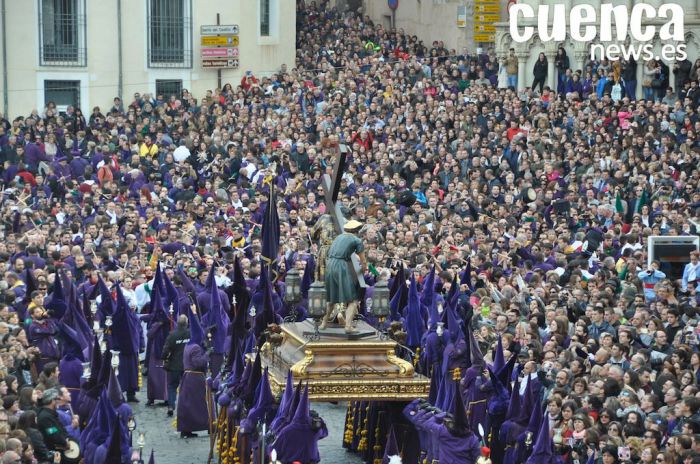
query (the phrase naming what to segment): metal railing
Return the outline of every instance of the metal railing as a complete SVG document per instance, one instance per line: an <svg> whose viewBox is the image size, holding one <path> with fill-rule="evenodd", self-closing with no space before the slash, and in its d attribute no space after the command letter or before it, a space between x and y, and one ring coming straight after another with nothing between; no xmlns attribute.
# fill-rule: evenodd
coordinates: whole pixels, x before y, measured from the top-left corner
<svg viewBox="0 0 700 464"><path fill-rule="evenodd" d="M191 0L149 0L148 11L148 66L160 68L192 68L192 29Z"/></svg>
<svg viewBox="0 0 700 464"><path fill-rule="evenodd" d="M39 58L41 66L83 67L87 65L86 32L85 0L39 0L39 12L38 16L40 37L39 44Z"/></svg>

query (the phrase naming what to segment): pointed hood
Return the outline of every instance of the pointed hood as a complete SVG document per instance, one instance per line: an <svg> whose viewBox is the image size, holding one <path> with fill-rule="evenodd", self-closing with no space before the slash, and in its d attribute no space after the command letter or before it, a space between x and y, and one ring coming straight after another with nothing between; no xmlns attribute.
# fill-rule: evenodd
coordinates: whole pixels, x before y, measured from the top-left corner
<svg viewBox="0 0 700 464"><path fill-rule="evenodd" d="M225 344L229 326L229 319L223 308L220 292L215 288L211 295L209 310L203 317L203 325L212 330L212 344L213 352L217 354L221 354L225 353Z"/></svg>
<svg viewBox="0 0 700 464"><path fill-rule="evenodd" d="M294 415L291 422L298 424L310 424L311 420L310 418L309 401L308 383L307 383L301 396Z"/></svg>
<svg viewBox="0 0 700 464"><path fill-rule="evenodd" d="M454 405L452 410L450 411L453 417L454 422L455 426L461 429L469 429L469 421L463 399L460 390L459 381L453 381L455 386Z"/></svg>
<svg viewBox="0 0 700 464"><path fill-rule="evenodd" d="M450 289L445 297L446 302L447 306L449 306L456 310L457 310L460 293L459 287L457 279L455 274L451 284Z"/></svg>
<svg viewBox="0 0 700 464"><path fill-rule="evenodd" d="M474 335L474 332L472 328L471 321L469 321L468 328L468 334L470 354L471 362L473 366L484 366L485 362L477 341Z"/></svg>
<svg viewBox="0 0 700 464"><path fill-rule="evenodd" d="M405 314L405 323L407 334L407 346L411 348L420 347L424 331L424 323L421 316L420 305L420 301L417 289L417 285L414 277L412 273L410 281L408 304Z"/></svg>
<svg viewBox="0 0 700 464"><path fill-rule="evenodd" d="M245 430L252 430L257 424L263 422L269 425L273 418L273 412L275 404L275 400L270 387L268 374L268 370L266 367L256 393L256 400L255 404L250 410L247 417L242 423Z"/></svg>
<svg viewBox="0 0 700 464"><path fill-rule="evenodd" d="M102 314L102 321L106 316L110 316L114 313L115 307L114 300L113 300L111 292L102 278L98 273L98 282L96 288L93 292L97 291L101 297L101 301L98 307L99 310Z"/></svg>
<svg viewBox="0 0 700 464"><path fill-rule="evenodd" d="M510 390L510 386L513 370L515 366L515 362L517 361L517 354L513 353L500 371L497 371L496 374L502 383Z"/></svg>
<svg viewBox="0 0 700 464"><path fill-rule="evenodd" d="M196 289L191 279L186 274L183 269L178 269L177 272L180 282L185 292L189 294L194 297L197 294Z"/></svg>
<svg viewBox="0 0 700 464"><path fill-rule="evenodd" d="M404 272L403 263L400 262L396 274L393 279L391 283L390 292L390 298L393 299L393 298L403 285L405 282L405 276Z"/></svg>
<svg viewBox="0 0 700 464"><path fill-rule="evenodd" d="M107 387L107 391L109 399L112 405L115 409L124 403L123 394L118 380L113 368L109 367L109 379Z"/></svg>
<svg viewBox="0 0 700 464"><path fill-rule="evenodd" d="M433 304L435 293L435 265L433 265L430 272L426 278L424 282L423 287L421 294L421 304L427 307L431 307Z"/></svg>
<svg viewBox="0 0 700 464"><path fill-rule="evenodd" d="M118 350L123 354L133 354L139 352L140 339L139 334L141 330L140 322L135 314L129 306L118 283L115 290L116 292L116 302L113 316L112 333L111 341L114 349Z"/></svg>
<svg viewBox="0 0 700 464"><path fill-rule="evenodd" d="M389 459L393 456L400 456L400 451L397 442L393 425L391 425L387 436L387 440L382 461L382 464L389 464Z"/></svg>
<svg viewBox="0 0 700 464"><path fill-rule="evenodd" d="M118 419L114 421L111 436L111 438L107 452L107 456L105 462L110 463L118 464L123 462L122 457L121 429L122 425Z"/></svg>
<svg viewBox="0 0 700 464"><path fill-rule="evenodd" d="M189 315L190 336L190 340L187 344L195 344L204 347L205 335L199 320L198 316L192 312L191 308L188 308Z"/></svg>
<svg viewBox="0 0 700 464"><path fill-rule="evenodd" d="M278 322L278 317L274 310L274 300L272 286L270 280L266 275L268 271L267 266L261 266L261 281L263 296L262 307L262 311L255 315L255 336L258 337L267 329L268 325Z"/></svg>
<svg viewBox="0 0 700 464"><path fill-rule="evenodd" d="M491 383L494 389L494 393L489 400L487 408L490 414L498 415L505 414L507 409L510 395L508 388L503 384L494 371L491 366L487 366L491 379Z"/></svg>
<svg viewBox="0 0 700 464"><path fill-rule="evenodd" d="M552 439L549 432L549 420L543 416L540 426L537 438L534 444L532 453L525 463L528 464L548 464L556 462L554 456ZM543 415L542 411L537 411L540 413L533 412L533 415Z"/></svg>
<svg viewBox="0 0 700 464"><path fill-rule="evenodd" d="M92 352L91 364L90 369L90 376L88 381L90 386L94 386L98 382L102 364L102 355L100 349L100 345L98 337L94 337L94 346Z"/></svg>
<svg viewBox="0 0 700 464"><path fill-rule="evenodd" d="M306 260L306 264L300 286L300 291L302 298L307 299L308 297L308 292L312 284L314 279L315 269L315 261L313 256L308 256L310 257Z"/></svg>
<svg viewBox="0 0 700 464"><path fill-rule="evenodd" d="M271 430L276 430L280 424L285 418L285 414L293 400L294 394L294 390L293 379L292 374L290 369L287 374L285 388L282 394L276 416L270 425Z"/></svg>
<svg viewBox="0 0 700 464"><path fill-rule="evenodd" d="M38 289L38 283L31 269L27 267L24 274L24 279L26 290L24 300L25 304L31 302L31 293Z"/></svg>
<svg viewBox="0 0 700 464"><path fill-rule="evenodd" d="M520 382L517 378L511 392L510 400L508 406L505 418L506 421L513 421L517 416L519 412L521 405L521 397L519 392L520 388Z"/></svg>
<svg viewBox="0 0 700 464"><path fill-rule="evenodd" d="M64 293L62 281L58 270L55 277L51 301L45 304L46 309L52 311L54 318L61 319L69 308Z"/></svg>
<svg viewBox="0 0 700 464"><path fill-rule="evenodd" d="M250 292L247 286L245 276L242 269L239 257L237 255L234 261L233 282L231 289L233 295L232 312L235 311L236 316L239 310L242 314L242 325L240 321L234 323L234 335L237 330L239 334L243 334L240 330L241 328L245 329L245 320L252 297Z"/></svg>
<svg viewBox="0 0 700 464"><path fill-rule="evenodd" d="M460 276L460 284L468 287L470 292L474 292L474 287L471 280L472 268L471 262L471 258L468 258L466 268L464 272Z"/></svg>
<svg viewBox="0 0 700 464"><path fill-rule="evenodd" d="M502 338L500 334L498 336L496 349L494 353L492 366L493 372L498 373L505 367L505 361L503 349Z"/></svg>
<svg viewBox="0 0 700 464"><path fill-rule="evenodd" d="M274 181L270 185L269 197L265 208L262 225L262 248L261 257L269 265L273 265L277 258L280 246L280 226L277 208L276 195L274 187Z"/></svg>
<svg viewBox="0 0 700 464"><path fill-rule="evenodd" d="M179 314L178 300L179 302L179 295L175 286L172 281L168 276L167 272L163 272L162 274L165 291L164 306L168 308L173 304L174 314Z"/></svg>
<svg viewBox="0 0 700 464"><path fill-rule="evenodd" d="M255 357L246 386L243 393L242 397L247 407L251 407L255 400L255 394L262 377L262 373L261 360L262 356L258 353Z"/></svg>
<svg viewBox="0 0 700 464"><path fill-rule="evenodd" d="M64 358L71 359L77 359L81 361L85 361L83 350L84 347L80 345L78 333L70 327L64 322L59 322L58 325L59 333L61 334L62 344L62 354Z"/></svg>
<svg viewBox="0 0 700 464"><path fill-rule="evenodd" d="M459 341L464 339L464 335L463 330L461 326L461 320L457 315L453 307L449 306L443 308L443 321L446 322L446 327L449 331L450 339L452 343L456 345Z"/></svg>
<svg viewBox="0 0 700 464"><path fill-rule="evenodd" d="M111 350L106 350L102 355L102 360L99 373L98 384L101 386L107 387L109 381L110 373L112 369L111 365L112 355Z"/></svg>
<svg viewBox="0 0 700 464"><path fill-rule="evenodd" d="M547 412L543 411L542 402L540 395L536 395L532 400L532 409L528 410L529 419L527 423L526 430L534 434L538 431L540 427L546 413ZM549 422L546 419L545 422Z"/></svg>
<svg viewBox="0 0 700 464"><path fill-rule="evenodd" d="M163 279L163 275L160 261L157 261L156 266L153 282L152 291L158 288L160 297L163 298L166 294L166 292ZM153 299L153 294L151 294L151 299Z"/></svg>
<svg viewBox="0 0 700 464"><path fill-rule="evenodd" d="M150 454L150 458L149 459L148 464L155 464L154 454L154 450L152 449Z"/></svg>
<svg viewBox="0 0 700 464"><path fill-rule="evenodd" d="M215 260L209 270L209 271L205 285L205 291L210 294L214 292L218 292L218 287L216 283L216 268L217 264Z"/></svg>

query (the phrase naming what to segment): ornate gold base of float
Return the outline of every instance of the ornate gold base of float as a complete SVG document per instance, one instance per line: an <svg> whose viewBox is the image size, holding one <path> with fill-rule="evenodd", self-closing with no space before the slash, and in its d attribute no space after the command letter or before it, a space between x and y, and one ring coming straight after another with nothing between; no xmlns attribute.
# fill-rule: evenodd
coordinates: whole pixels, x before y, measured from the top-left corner
<svg viewBox="0 0 700 464"><path fill-rule="evenodd" d="M430 383L428 378L416 373L411 363L395 356L396 341L380 339L379 334L367 323L359 321L357 325L358 333L346 336L342 327L330 326L321 332L318 340L309 341L308 336L315 332L312 320L282 324L283 342L273 350L268 343L262 350L262 365L269 368L271 389L276 396L284 389L287 373L291 370L295 383L301 380L308 383L310 399L316 401L377 400L388 401L404 401L428 397Z"/></svg>

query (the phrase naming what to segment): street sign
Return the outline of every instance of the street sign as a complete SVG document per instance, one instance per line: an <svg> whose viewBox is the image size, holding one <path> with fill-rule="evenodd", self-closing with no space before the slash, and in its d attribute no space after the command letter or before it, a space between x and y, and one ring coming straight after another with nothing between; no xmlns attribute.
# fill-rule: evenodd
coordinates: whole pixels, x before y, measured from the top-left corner
<svg viewBox="0 0 700 464"><path fill-rule="evenodd" d="M215 58L202 58L202 68L239 68L239 59Z"/></svg>
<svg viewBox="0 0 700 464"><path fill-rule="evenodd" d="M227 57L231 57L236 58L239 56L239 49L236 47L209 47L205 48L201 48L201 54L203 58Z"/></svg>
<svg viewBox="0 0 700 464"><path fill-rule="evenodd" d="M477 13L496 13L500 12L500 8L501 8L499 4L476 4L478 5L474 5L474 12Z"/></svg>
<svg viewBox="0 0 700 464"><path fill-rule="evenodd" d="M500 21L500 15L496 14L478 14L474 16L474 18L475 22L480 23L492 23Z"/></svg>
<svg viewBox="0 0 700 464"><path fill-rule="evenodd" d="M478 33L481 32L495 32L496 30L495 25L491 24L476 24L475 23L473 31Z"/></svg>
<svg viewBox="0 0 700 464"><path fill-rule="evenodd" d="M388 0L388 5L391 10L395 10L398 8L399 4L399 0Z"/></svg>
<svg viewBox="0 0 700 464"><path fill-rule="evenodd" d="M222 36L201 36L201 45L206 47L209 46L218 46L237 47L239 44L239 35L224 35Z"/></svg>
<svg viewBox="0 0 700 464"><path fill-rule="evenodd" d="M239 29L238 25L201 25L200 28L200 35L239 35Z"/></svg>
<svg viewBox="0 0 700 464"><path fill-rule="evenodd" d="M495 42L495 34L483 33L481 34L474 34L474 41L477 42L485 42L483 43L490 42Z"/></svg>

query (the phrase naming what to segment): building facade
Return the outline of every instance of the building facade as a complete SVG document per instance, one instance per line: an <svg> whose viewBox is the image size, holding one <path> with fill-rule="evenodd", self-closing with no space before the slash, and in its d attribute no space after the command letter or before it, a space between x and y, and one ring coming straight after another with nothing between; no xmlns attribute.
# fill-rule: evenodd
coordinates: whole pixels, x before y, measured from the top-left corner
<svg viewBox="0 0 700 464"><path fill-rule="evenodd" d="M591 57L591 47L601 44L599 30L595 39L589 42L574 41L571 37L569 14L572 7L579 4L592 5L596 12L596 18L600 18L601 4L611 2L598 0L585 1L575 0L519 0L518 3L531 5L537 16L538 6L549 5L549 25L556 21L566 21L566 37L564 41L548 41L544 44L539 36L537 28L537 19L519 19L518 24L522 26L534 26L534 33L531 39L523 43L515 42L511 36L508 19L496 24L496 53L500 56L506 55L510 48L514 48L519 61L518 87L520 89L532 86L534 65L540 52L544 53L548 61L547 85L554 89L556 85L557 75L554 62L558 47L563 46L569 58L571 70L582 70ZM700 57L700 0L675 0L684 10L684 30L686 49L689 60L693 63ZM643 18L643 26L655 26L657 33L651 41L654 57L662 57L662 48L666 43L659 38L659 27L664 24L664 20ZM637 97L641 96L643 60L638 60L637 73ZM555 19L553 5L565 4L565 17ZM657 9L667 2L663 0L645 0L645 2ZM629 34L624 45L629 46L639 46ZM636 1L626 0L627 10L631 12ZM667 65L672 66L672 60L663 59ZM675 83L672 76L669 84L675 88ZM626 4L621 2L615 2L615 5ZM616 42L619 46L623 43Z"/></svg>
<svg viewBox="0 0 700 464"><path fill-rule="evenodd" d="M211 66L225 60L227 67L221 69L221 86L229 82L235 87L248 69L258 76L272 74L283 64L294 67L296 32L296 2L288 0L0 0L0 35L2 78L0 93L1 109L10 117L29 114L33 109L42 110L47 101L54 101L59 108L74 104L88 115L94 106L109 108L117 95L128 105L135 93L176 95L186 88L198 99L219 85L217 68L204 67L204 59ZM220 25L236 25L238 30L230 29L202 31L201 26L217 25L217 13Z"/></svg>
<svg viewBox="0 0 700 464"><path fill-rule="evenodd" d="M376 23L381 24L387 29L393 27L400 28L410 34L415 35L428 44L436 40L443 41L447 49L454 49L459 53L465 47L472 49L478 44L489 45L481 39L493 32L495 22L502 18L505 10L505 1L495 0L401 0L397 2L398 6L395 10L390 9L388 0L363 0L363 12L367 15ZM340 5L344 2L338 0Z"/></svg>

